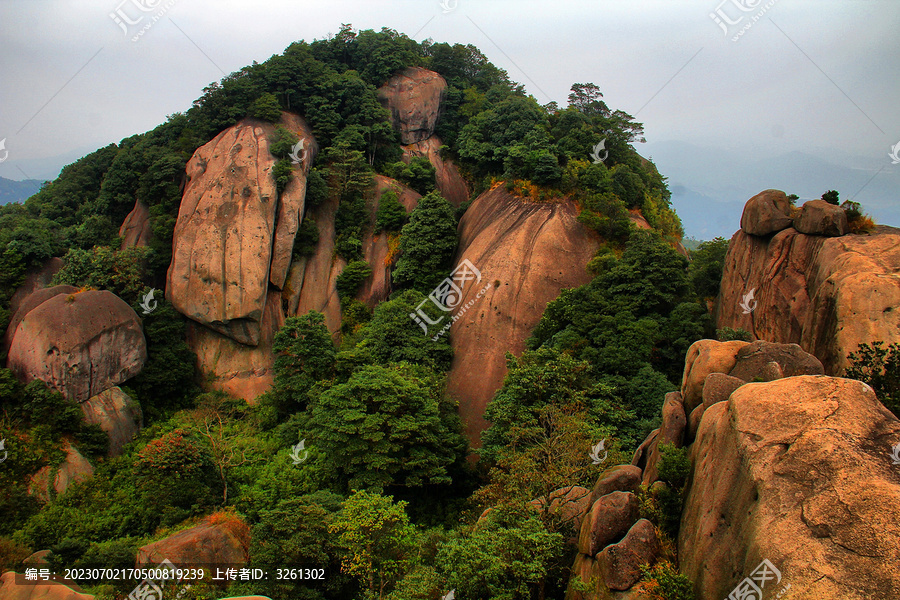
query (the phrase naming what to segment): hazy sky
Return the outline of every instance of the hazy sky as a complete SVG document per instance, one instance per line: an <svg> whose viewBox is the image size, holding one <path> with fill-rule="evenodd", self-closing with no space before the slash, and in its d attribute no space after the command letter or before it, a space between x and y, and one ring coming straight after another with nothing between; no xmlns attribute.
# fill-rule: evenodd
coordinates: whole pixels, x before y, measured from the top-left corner
<svg viewBox="0 0 900 600"><path fill-rule="evenodd" d="M359 29L390 27L419 40L472 43L543 103L554 100L564 105L572 82L594 82L601 88L610 107L627 111L644 124L649 144L676 140L736 152L752 161L796 150L851 161L864 157L887 169L900 169L887 155L900 138L900 53L897 46L900 23L900 3L896 0L692 0L542 1L520 0L442 0L359 1L239 0L0 0L0 138L9 154L0 165L0 176L15 179L51 177L46 172L98 147L153 128L170 114L186 110L208 84L254 61L263 61L295 41L327 37L347 22ZM709 14L717 12L720 20L739 21L725 33ZM110 15L137 22L123 30ZM731 38L747 24L753 25L735 42ZM146 25L150 28L135 42L131 38Z"/></svg>

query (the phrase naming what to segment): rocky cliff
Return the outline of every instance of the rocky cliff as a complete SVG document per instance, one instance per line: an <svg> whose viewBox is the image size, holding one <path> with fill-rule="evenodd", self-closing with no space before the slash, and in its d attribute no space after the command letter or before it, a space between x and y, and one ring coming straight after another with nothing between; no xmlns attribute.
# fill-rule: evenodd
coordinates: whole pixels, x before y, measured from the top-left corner
<svg viewBox="0 0 900 600"><path fill-rule="evenodd" d="M525 348L525 342L540 319L548 303L556 298L562 289L580 286L591 279L584 267L599 248L599 238L577 221L578 210L573 202L563 198L550 202L538 203L512 196L501 186L497 186L476 198L460 222L456 265L467 259L482 273L482 282L464 287L461 307L474 300L474 304L450 327L451 343L455 353L448 382L449 393L458 400L467 435L473 444L478 445L480 434L488 425L482 415L486 406L502 383L506 370L506 351L521 354Z"/></svg>
<svg viewBox="0 0 900 600"><path fill-rule="evenodd" d="M847 366L846 355L857 350L858 344L876 341L896 342L900 334L900 229L880 225L868 234L846 234L844 210L820 201L808 202L793 219L788 215L790 208L784 192L769 189L748 201L741 222L741 228L732 238L726 258L716 317L717 327L744 328L757 338L786 343L796 343L820 359L828 374L841 375Z"/></svg>

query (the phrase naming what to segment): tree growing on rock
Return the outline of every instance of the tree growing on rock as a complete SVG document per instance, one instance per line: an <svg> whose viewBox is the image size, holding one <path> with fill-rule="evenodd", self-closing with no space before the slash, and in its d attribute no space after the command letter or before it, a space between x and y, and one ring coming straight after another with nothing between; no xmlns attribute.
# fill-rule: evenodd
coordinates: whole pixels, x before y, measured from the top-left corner
<svg viewBox="0 0 900 600"><path fill-rule="evenodd" d="M457 244L455 212L451 204L437 192L431 192L419 200L418 204L411 214L409 221L401 231L400 247L401 255L392 276L395 284L402 287L415 289L427 294L446 276L451 267L451 263Z"/></svg>

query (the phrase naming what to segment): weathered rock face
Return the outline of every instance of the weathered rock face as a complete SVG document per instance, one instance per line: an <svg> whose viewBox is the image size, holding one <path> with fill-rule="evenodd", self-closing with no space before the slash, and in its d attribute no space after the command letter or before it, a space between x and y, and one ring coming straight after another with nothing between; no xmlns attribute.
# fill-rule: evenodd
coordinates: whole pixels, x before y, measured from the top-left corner
<svg viewBox="0 0 900 600"><path fill-rule="evenodd" d="M660 444L669 444L679 448L683 445L684 435L687 424L687 417L682 397L680 392L669 392L665 398L662 411L663 421L656 435L651 434L652 440L648 447L649 455L643 471L643 483L648 485L656 481L658 474L658 464L661 454Z"/></svg>
<svg viewBox="0 0 900 600"><path fill-rule="evenodd" d="M629 492L616 491L598 498L584 516L578 541L578 549L580 553L591 556L595 555L608 545L621 539L639 517L639 502L637 496Z"/></svg>
<svg viewBox="0 0 900 600"><path fill-rule="evenodd" d="M414 157L422 156L426 157L435 169L436 186L442 195L452 204L457 207L462 203L468 200L471 192L468 185L460 173L453 161L443 159L440 155L441 140L436 135L432 135L426 139L403 147L403 160L407 162Z"/></svg>
<svg viewBox="0 0 900 600"><path fill-rule="evenodd" d="M49 502L51 485L56 494L61 494L72 484L92 476L94 472L94 468L82 454L67 441L63 441L63 449L66 454L66 460L57 467L45 466L32 476L28 491L44 502Z"/></svg>
<svg viewBox="0 0 900 600"><path fill-rule="evenodd" d="M239 523L237 528L211 523L207 521L168 537L138 548L136 563L138 567L156 566L167 558L177 566L201 565L214 569L218 566L238 567L246 564L248 557L245 542L249 540L249 530L245 524Z"/></svg>
<svg viewBox="0 0 900 600"><path fill-rule="evenodd" d="M765 190L748 201L745 205L741 220L741 229L748 234L763 236L788 228L793 224L790 215L790 202L784 192L777 190Z"/></svg>
<svg viewBox="0 0 900 600"><path fill-rule="evenodd" d="M270 387L274 380L272 343L276 332L284 324L285 318L282 309L280 296L269 293L261 324L261 336L257 346L247 346L198 324L189 324L187 332L187 343L196 354L199 368L204 378L212 389L216 389L251 402Z"/></svg>
<svg viewBox="0 0 900 600"><path fill-rule="evenodd" d="M645 519L640 519L629 530L623 539L619 542L606 547L596 557L599 568L605 583L610 589L622 591L627 590L640 580L642 576L640 565L652 565L660 555L661 547L654 527L651 522Z"/></svg>
<svg viewBox="0 0 900 600"><path fill-rule="evenodd" d="M81 593L77 586L64 584L56 581L29 581L25 583L17 583L16 578L24 579L24 573L17 574L13 571L8 571L0 575L0 600L93 600L95 596Z"/></svg>
<svg viewBox="0 0 900 600"><path fill-rule="evenodd" d="M364 234L362 242L364 259L372 269L372 276L363 282L357 296L358 299L373 308L379 303L386 300L391 292L391 266L395 259L391 254L391 241L389 233L381 232L377 234L367 230ZM391 190L397 194L399 201L409 214L415 207L421 195L393 179L377 174L374 197L371 206L373 220L382 195L386 190Z"/></svg>
<svg viewBox="0 0 900 600"><path fill-rule="evenodd" d="M123 240L120 249L125 249L131 247L146 247L150 240L152 234L149 211L148 207L139 200L136 200L133 210L127 215L120 228L118 234Z"/></svg>
<svg viewBox="0 0 900 600"><path fill-rule="evenodd" d="M410 67L390 78L387 83L378 90L379 98L384 106L390 110L394 128L400 131L402 144L413 144L429 138L433 133L439 115L440 105L446 91L447 83L438 73L418 67Z"/></svg>
<svg viewBox="0 0 900 600"><path fill-rule="evenodd" d="M799 376L766 383L750 383L736 390L727 402L716 403L705 412L691 452L694 470L683 514L679 538L679 561L683 572L693 581L699 598L723 598L765 558L783 573L781 586L791 583L791 599L839 598L848 600L896 597L900 591L900 571L889 567L900 563L900 480L890 459L891 445L900 442L900 422L876 400L871 388L857 381L820 376Z"/></svg>
<svg viewBox="0 0 900 600"><path fill-rule="evenodd" d="M779 344L760 340L741 347L735 355L735 364L729 373L731 377L740 379L748 382L759 376L774 362L781 376L814 375L824 375L824 369L822 364L815 356L803 351L798 344Z"/></svg>
<svg viewBox="0 0 900 600"><path fill-rule="evenodd" d="M79 293L54 295L31 309L19 323L12 337L7 365L22 381L41 379L71 400L82 402L138 374L146 361L147 351L140 321L133 309L109 291L86 291Z"/></svg>
<svg viewBox="0 0 900 600"><path fill-rule="evenodd" d="M804 203L799 215L793 219L793 227L801 233L814 235L835 236L841 236L849 233L849 226L845 211L840 207L821 200L813 200Z"/></svg>
<svg viewBox="0 0 900 600"><path fill-rule="evenodd" d="M595 499L606 495L615 491L630 492L637 492L640 486L642 473L640 468L632 465L616 465L603 472L593 487L590 501L591 505Z"/></svg>
<svg viewBox="0 0 900 600"><path fill-rule="evenodd" d="M459 265L466 258L482 273L482 280L464 287L461 305L476 301L450 328L451 344L455 353L448 383L449 393L459 401L460 411L470 442L477 446L487 423L483 417L485 407L501 384L506 372L505 352L520 354L525 350L525 341L541 317L548 303L557 297L562 289L580 286L591 279L584 267L599 248L599 239L577 221L578 211L573 202L565 200L538 204L513 197L500 185L477 197L459 224L460 243L455 264Z"/></svg>
<svg viewBox="0 0 900 600"><path fill-rule="evenodd" d="M101 428L110 437L109 456L117 456L121 454L125 445L131 441L142 425L142 413L140 405L118 387L112 387L89 399L81 405L87 423L98 424Z"/></svg>
<svg viewBox="0 0 900 600"><path fill-rule="evenodd" d="M717 304L717 327L743 328L757 338L782 343L795 343L821 360L827 374L840 375L847 366L846 355L857 350L859 344L881 340L887 343L900 341L900 244L900 230L879 225L872 234L831 237L804 235L789 227L766 240L738 231L732 238L725 262L721 289ZM755 289L756 307L746 315L741 306L743 297Z"/></svg>
<svg viewBox="0 0 900 600"><path fill-rule="evenodd" d="M28 313L33 309L52 297L62 294L68 295L76 293L80 290L74 286L66 285L60 285L56 286L39 288L21 299L16 310L12 312L12 316L4 338L4 348L8 350L12 342L13 337L18 326Z"/></svg>
<svg viewBox="0 0 900 600"><path fill-rule="evenodd" d="M736 356L738 351L749 343L742 341L719 342L715 340L699 340L691 345L687 352L681 390L685 411L689 414L698 406L702 404L703 390L707 378L712 372L729 373L736 363Z"/></svg>
<svg viewBox="0 0 900 600"><path fill-rule="evenodd" d="M168 272L166 297L182 314L243 344L257 345L261 336L260 326L270 287L283 288L288 271L294 239L304 208L306 177L316 149L311 132L299 117L285 113L281 124L306 141L306 158L301 166L294 169L292 178L279 199L272 170L276 160L269 151L268 137L274 132L274 125L251 119L242 121L197 150L186 166L188 178L173 237L173 258Z"/></svg>
<svg viewBox="0 0 900 600"><path fill-rule="evenodd" d="M546 510L547 514L552 515L558 519L563 524L563 531L574 534L577 538L580 531L582 517L590 505L591 499L591 490L578 486L569 486L555 490L549 494L550 503ZM546 498L537 498L529 503L535 510L543 512L546 504ZM578 540L572 539L572 544Z"/></svg>

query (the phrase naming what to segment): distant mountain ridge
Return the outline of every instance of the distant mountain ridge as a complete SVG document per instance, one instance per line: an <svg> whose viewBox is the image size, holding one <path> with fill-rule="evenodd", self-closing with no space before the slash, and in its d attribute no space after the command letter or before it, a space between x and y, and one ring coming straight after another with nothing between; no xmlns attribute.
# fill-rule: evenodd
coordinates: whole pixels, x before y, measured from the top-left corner
<svg viewBox="0 0 900 600"><path fill-rule="evenodd" d="M0 205L16 202L22 202L39 191L42 182L38 180L30 180L16 181L0 177Z"/></svg>
<svg viewBox="0 0 900 600"><path fill-rule="evenodd" d="M739 219L744 203L759 191L760 181L768 187L796 194L803 200L818 198L829 189L839 190L842 200L852 199L861 203L865 211L879 223L900 226L900 210L896 201L900 191L900 169L891 165L886 153L884 161L860 157L844 157L839 160L827 160L811 153L796 151L754 159L745 155L721 149L676 141L666 141L646 145L641 149L668 178L674 206L684 225L686 235L706 239L718 236L729 238L739 228Z"/></svg>

